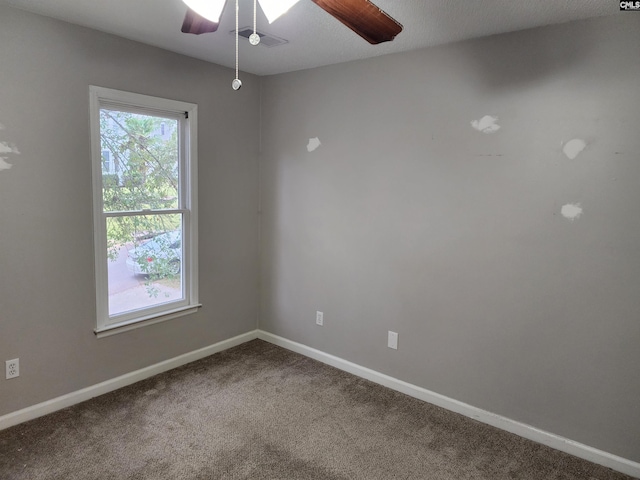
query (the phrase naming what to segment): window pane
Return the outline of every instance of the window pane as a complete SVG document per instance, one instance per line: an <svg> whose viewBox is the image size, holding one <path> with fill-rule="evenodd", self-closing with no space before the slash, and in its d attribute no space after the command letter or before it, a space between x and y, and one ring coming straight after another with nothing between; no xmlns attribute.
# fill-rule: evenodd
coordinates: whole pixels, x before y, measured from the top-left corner
<svg viewBox="0 0 640 480"><path fill-rule="evenodd" d="M184 298L182 267L183 263L182 244L182 219L180 214L168 214L164 215L138 215L107 218L108 274L109 316L180 300Z"/></svg>
<svg viewBox="0 0 640 480"><path fill-rule="evenodd" d="M100 138L103 161L103 208L105 212L171 209L178 208L179 181L178 144L178 120L101 108L100 113Z"/></svg>

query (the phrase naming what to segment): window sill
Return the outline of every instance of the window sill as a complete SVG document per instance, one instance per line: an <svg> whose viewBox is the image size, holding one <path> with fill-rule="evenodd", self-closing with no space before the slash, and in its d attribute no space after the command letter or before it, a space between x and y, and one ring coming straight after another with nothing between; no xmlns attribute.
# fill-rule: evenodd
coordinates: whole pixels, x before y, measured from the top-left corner
<svg viewBox="0 0 640 480"><path fill-rule="evenodd" d="M93 331L97 338L107 337L135 329L141 328L150 325L170 320L194 313L203 305L200 304L195 304L182 307L160 314L151 315L124 322L112 324Z"/></svg>

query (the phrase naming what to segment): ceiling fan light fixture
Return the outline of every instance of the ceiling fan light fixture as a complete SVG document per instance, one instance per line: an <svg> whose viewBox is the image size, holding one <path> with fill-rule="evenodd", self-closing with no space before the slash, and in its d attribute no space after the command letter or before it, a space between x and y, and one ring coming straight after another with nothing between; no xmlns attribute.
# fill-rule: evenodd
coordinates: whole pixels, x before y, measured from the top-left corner
<svg viewBox="0 0 640 480"><path fill-rule="evenodd" d="M262 9L270 24L272 23L282 15L288 11L292 6L296 4L300 0L259 0Z"/></svg>
<svg viewBox="0 0 640 480"><path fill-rule="evenodd" d="M187 6L198 14L211 22L218 23L226 2L226 0L182 0Z"/></svg>

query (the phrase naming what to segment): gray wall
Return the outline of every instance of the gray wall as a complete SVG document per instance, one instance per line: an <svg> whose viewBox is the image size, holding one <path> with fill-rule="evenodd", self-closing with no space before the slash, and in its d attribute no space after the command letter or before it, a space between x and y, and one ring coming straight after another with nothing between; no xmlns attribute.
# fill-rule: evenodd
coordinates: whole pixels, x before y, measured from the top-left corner
<svg viewBox="0 0 640 480"><path fill-rule="evenodd" d="M614 16L262 79L261 178L261 328L450 397L633 460L640 461L640 142L640 61L640 15L622 14ZM483 134L470 124L486 115L497 117L500 130ZM583 140L587 147L572 160L562 150L571 139ZM562 206L579 204L583 215L571 220L562 215ZM399 331L399 351L386 348L387 330ZM322 146L308 153L307 141L318 136ZM315 326L315 310L324 311L325 327Z"/></svg>
<svg viewBox="0 0 640 480"><path fill-rule="evenodd" d="M0 361L20 357L21 377L7 381L0 379L0 415L5 414L255 329L257 320L258 236L257 206L258 202L259 78L244 74L242 91L234 93L230 86L234 71L137 43L0 6L0 124L0 141L15 144L21 154L6 154L13 168L0 171ZM91 169L88 106L90 84L198 103L199 113L200 297L203 307L197 314L98 340L93 333L95 326L95 296L93 264Z"/></svg>

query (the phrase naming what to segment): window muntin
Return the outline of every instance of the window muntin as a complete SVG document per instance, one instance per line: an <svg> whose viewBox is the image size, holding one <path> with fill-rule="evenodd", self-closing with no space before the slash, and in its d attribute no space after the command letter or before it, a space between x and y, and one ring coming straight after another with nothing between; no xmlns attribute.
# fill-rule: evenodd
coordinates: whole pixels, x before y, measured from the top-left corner
<svg viewBox="0 0 640 480"><path fill-rule="evenodd" d="M197 306L197 231L195 179L195 125L197 110L196 105L95 87L91 87L92 141L94 153L94 215L97 303L97 332L158 318L180 310L188 310Z"/></svg>

